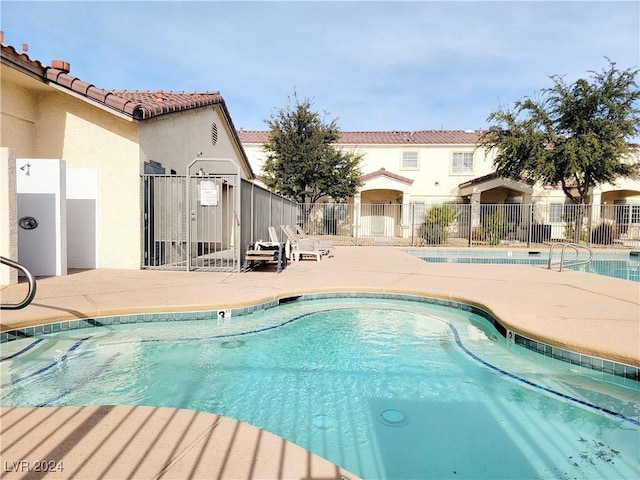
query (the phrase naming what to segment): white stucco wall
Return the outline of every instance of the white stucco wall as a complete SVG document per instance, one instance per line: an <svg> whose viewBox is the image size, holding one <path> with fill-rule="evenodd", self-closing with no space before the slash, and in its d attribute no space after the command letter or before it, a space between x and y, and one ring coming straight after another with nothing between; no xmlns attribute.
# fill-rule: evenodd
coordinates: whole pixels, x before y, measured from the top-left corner
<svg viewBox="0 0 640 480"><path fill-rule="evenodd" d="M438 202L458 199L458 186L462 183L494 172L492 156L486 155L484 148L475 150L473 146L465 145L425 145L400 146L372 145L354 148L347 146L341 147L347 150L352 149L363 155L361 169L363 174L372 173L384 168L388 171L414 180L413 184L407 187L399 182L378 177L367 182L362 190L369 190L381 188L389 188L410 194L410 202ZM609 194L607 199L620 198L635 199L635 195L640 191L640 179L620 179L612 185L603 185L595 189L594 201L599 204L599 193L616 191L620 193L616 196ZM566 197L561 189L551 189L537 184L533 189L532 199L536 204L565 203ZM472 174L456 174L451 171L453 152L474 152L474 168ZM243 146L256 175L262 174L261 169L266 157L262 144L245 144ZM405 151L418 151L418 169L402 169L402 156ZM487 197L486 201L503 201L505 195L496 190L492 198ZM638 161L635 156L631 161Z"/></svg>
<svg viewBox="0 0 640 480"><path fill-rule="evenodd" d="M474 152L473 146L434 146L371 146L359 147L354 151L365 154L361 166L363 174L372 173L384 167L387 171L415 180L410 188L411 201L421 202L434 197L438 197L444 200L457 198L458 185L474 178L492 172L491 163L486 159L483 151L477 151L474 155L474 168L471 174L457 174L452 172L452 160L454 152ZM403 152L418 152L418 167L409 169L402 167Z"/></svg>
<svg viewBox="0 0 640 480"><path fill-rule="evenodd" d="M474 152L474 147L466 145L462 146L415 146L391 146L360 146L356 148L349 146L341 146L344 150L356 152L363 155L361 170L363 174L372 173L384 168L389 172L409 178L414 180L411 186L403 187L397 185L396 189L408 192L412 201L417 202L432 200L436 197L443 201L457 198L458 185L472 179L492 172L492 163L485 155L483 150L479 150L474 153L474 169L472 174L456 174L451 171L453 152ZM256 174L261 174L261 169L266 157L261 145L245 144L244 148ZM418 151L418 169L402 169L403 152ZM374 179L366 185L365 189L379 188L380 179Z"/></svg>

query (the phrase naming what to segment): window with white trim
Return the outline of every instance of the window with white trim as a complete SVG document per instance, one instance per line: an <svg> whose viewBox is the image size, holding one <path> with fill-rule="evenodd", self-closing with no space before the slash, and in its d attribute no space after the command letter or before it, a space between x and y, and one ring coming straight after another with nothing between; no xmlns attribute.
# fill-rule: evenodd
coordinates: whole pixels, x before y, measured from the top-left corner
<svg viewBox="0 0 640 480"><path fill-rule="evenodd" d="M418 169L418 151L405 151L402 155L402 169Z"/></svg>
<svg viewBox="0 0 640 480"><path fill-rule="evenodd" d="M549 223L559 223L563 221L564 204L560 203L553 203L549 205Z"/></svg>
<svg viewBox="0 0 640 480"><path fill-rule="evenodd" d="M452 173L457 174L473 174L473 152L454 152L452 158Z"/></svg>

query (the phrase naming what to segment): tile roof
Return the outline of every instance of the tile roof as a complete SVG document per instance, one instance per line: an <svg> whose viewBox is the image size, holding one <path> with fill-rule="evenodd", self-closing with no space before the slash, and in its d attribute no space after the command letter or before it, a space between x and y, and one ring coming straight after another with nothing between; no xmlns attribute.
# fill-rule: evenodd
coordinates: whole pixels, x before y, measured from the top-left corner
<svg viewBox="0 0 640 480"><path fill-rule="evenodd" d="M363 131L341 132L337 144L357 146L372 145L475 145L482 131L469 130L420 130L418 131ZM240 129L237 134L243 144L265 144L268 138L269 131L246 130Z"/></svg>
<svg viewBox="0 0 640 480"><path fill-rule="evenodd" d="M219 91L205 92L143 91L115 90L108 90L97 87L70 74L68 68L68 63L58 60L51 61L53 66L46 66L36 60L31 59L25 52L19 54L14 47L2 43L1 47L2 61L23 72L46 83L56 85L113 109L119 112L138 120L142 120L165 114L183 111L206 106L219 104L224 106L224 101Z"/></svg>
<svg viewBox="0 0 640 480"><path fill-rule="evenodd" d="M97 102L103 105L137 120L144 120L166 114L180 112L207 106L219 105L221 114L229 124L232 136L240 151L250 177L254 178L254 174L247 158L224 100L219 91L192 92L154 91L104 90L69 74L70 68L68 63L62 60L52 60L52 66L45 66L40 61L32 59L26 54L26 44L23 48L24 52L18 53L15 48L4 43L4 36L0 33L0 56L2 63L45 83L55 85L71 91L92 101Z"/></svg>
<svg viewBox="0 0 640 480"><path fill-rule="evenodd" d="M110 107L136 119L142 120L169 113L173 113L210 105L223 104L223 99L219 92L194 92L150 91L107 90L96 87L73 76L62 70L47 67L46 78L50 81L81 95Z"/></svg>
<svg viewBox="0 0 640 480"><path fill-rule="evenodd" d="M19 53L14 47L1 43L1 53L2 63L7 63L24 73L29 74L30 76L42 79L47 68L39 61L31 59L25 52Z"/></svg>

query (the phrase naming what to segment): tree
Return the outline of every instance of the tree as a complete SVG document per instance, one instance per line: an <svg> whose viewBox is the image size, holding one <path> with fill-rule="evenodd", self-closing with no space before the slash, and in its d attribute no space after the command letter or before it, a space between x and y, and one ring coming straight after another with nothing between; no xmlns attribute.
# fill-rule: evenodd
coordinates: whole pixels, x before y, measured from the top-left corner
<svg viewBox="0 0 640 480"><path fill-rule="evenodd" d="M312 105L309 100L299 101L294 91L293 104L290 96L286 106L277 110L266 122L270 130L268 140L264 147L267 157L263 167L264 181L268 188L275 192L291 198L300 203L313 205L322 197L329 196L335 201L343 201L354 195L362 184L359 165L363 155L350 151L344 151L333 144L339 139L339 130L335 119L328 123L316 112L312 111Z"/></svg>
<svg viewBox="0 0 640 480"><path fill-rule="evenodd" d="M562 76L552 75L553 86L542 91L541 100L535 100L527 97L516 102L513 109L499 108L488 116L488 123L495 123L480 136L479 145L497 152L494 162L495 171L503 177L532 183L539 182L547 185L560 186L567 197L575 203L584 204L591 188L599 184L613 182L620 176L627 177L640 172L640 164L628 161L633 149L631 143L640 133L640 112L638 105L640 94L636 80L638 69L617 70L615 63L607 59L610 65L600 72L590 72L590 79L578 79L574 84L566 84Z"/></svg>

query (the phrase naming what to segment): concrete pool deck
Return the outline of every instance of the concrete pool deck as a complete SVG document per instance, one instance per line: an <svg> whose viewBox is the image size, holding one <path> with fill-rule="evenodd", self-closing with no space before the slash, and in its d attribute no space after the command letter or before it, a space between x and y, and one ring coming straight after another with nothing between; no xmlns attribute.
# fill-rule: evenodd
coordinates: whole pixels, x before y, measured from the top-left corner
<svg viewBox="0 0 640 480"><path fill-rule="evenodd" d="M68 276L39 279L35 301L27 308L16 311L2 311L2 330L68 319L132 313L209 310L244 306L307 293L334 291L368 291L410 294L465 301L486 309L507 329L538 341L580 353L640 367L640 283L574 271L557 272L530 265L500 265L427 263L394 247L337 247L332 258L294 263L278 275L272 267L239 274L206 272L138 271L101 269L72 272ZM4 462L47 460L65 462L65 470L81 472L83 478L112 477L106 465L122 465L122 478L351 478L356 477L268 433L230 419L201 413L159 408L125 407L2 408L2 469L4 478L23 478L24 474L7 468ZM2 304L20 301L26 293L26 283L2 288ZM94 471L87 459L96 454L100 461ZM154 452L144 458L135 455L141 451ZM133 449L123 447L122 438L131 443ZM55 478L68 478L64 472L55 472ZM48 442L51 430L60 435ZM124 422L128 414L139 420ZM221 437L211 441L217 431Z"/></svg>

